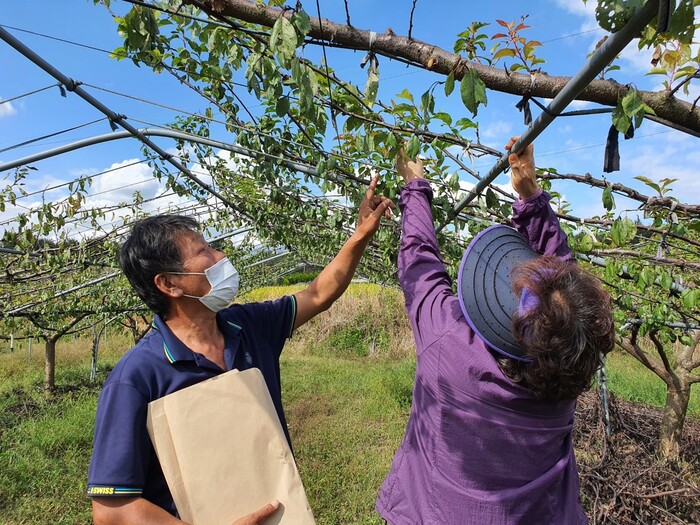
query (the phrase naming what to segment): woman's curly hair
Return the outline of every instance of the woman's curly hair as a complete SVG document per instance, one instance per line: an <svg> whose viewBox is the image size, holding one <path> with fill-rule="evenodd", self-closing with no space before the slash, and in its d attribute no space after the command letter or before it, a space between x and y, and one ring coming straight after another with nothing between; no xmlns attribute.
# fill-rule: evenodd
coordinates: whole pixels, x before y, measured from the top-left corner
<svg viewBox="0 0 700 525"><path fill-rule="evenodd" d="M512 273L514 290L519 297L525 288L538 298L536 306L513 315L512 331L517 342L524 350L529 363L506 359L498 360L504 372L513 380L525 386L540 399L552 401L575 398L590 387L594 375L601 362L601 356L610 352L614 348L615 336L610 297L596 277L578 266L575 262L565 261L555 257L540 257L517 266Z"/></svg>

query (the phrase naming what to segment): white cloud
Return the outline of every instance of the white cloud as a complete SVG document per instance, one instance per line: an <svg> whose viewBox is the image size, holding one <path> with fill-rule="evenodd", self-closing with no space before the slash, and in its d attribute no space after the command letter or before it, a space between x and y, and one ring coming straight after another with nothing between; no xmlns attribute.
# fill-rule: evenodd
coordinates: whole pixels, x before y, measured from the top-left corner
<svg viewBox="0 0 700 525"><path fill-rule="evenodd" d="M573 100L567 107L567 111L587 109L594 105L594 103L588 101L578 100Z"/></svg>
<svg viewBox="0 0 700 525"><path fill-rule="evenodd" d="M689 150L681 143L669 141L665 143L656 140L653 145L645 145L625 160L625 169L635 176L644 176L654 181L666 178L673 179L678 179L671 187L676 189L669 195L677 198L683 203L696 203L700 201L700 180L697 176L697 167L700 160L700 154L693 148ZM655 191L642 184L641 192L652 195Z"/></svg>
<svg viewBox="0 0 700 525"><path fill-rule="evenodd" d="M590 18L594 20L595 14L596 0L591 0L584 4L582 0L555 0L556 5L567 12L578 16L582 16Z"/></svg>
<svg viewBox="0 0 700 525"><path fill-rule="evenodd" d="M108 173L95 177L90 191L91 195L97 195L100 201L107 203L132 202L134 197L134 192L138 191L144 198L150 198L155 196L163 185L153 176L152 169L145 163L138 163L140 159L127 159L107 167Z"/></svg>
<svg viewBox="0 0 700 525"><path fill-rule="evenodd" d="M511 121L496 121L480 127L480 134L482 139L491 140L498 139L504 141L504 145L509 140L512 135L513 126Z"/></svg>
<svg viewBox="0 0 700 525"><path fill-rule="evenodd" d="M2 102L2 98L0 96L0 118L15 115L17 112L15 108L11 102Z"/></svg>
<svg viewBox="0 0 700 525"><path fill-rule="evenodd" d="M600 32L592 32L593 29L600 29L600 27L595 17L596 0L590 0L585 4L580 0L555 0L556 5L572 15L582 18L580 32L587 33L581 37L590 41L590 51L594 50L597 43L607 32L601 29ZM651 69L651 60L653 49L638 49L636 38L626 46L620 54L619 62L621 62L622 72L627 71L627 74L641 73L645 73Z"/></svg>

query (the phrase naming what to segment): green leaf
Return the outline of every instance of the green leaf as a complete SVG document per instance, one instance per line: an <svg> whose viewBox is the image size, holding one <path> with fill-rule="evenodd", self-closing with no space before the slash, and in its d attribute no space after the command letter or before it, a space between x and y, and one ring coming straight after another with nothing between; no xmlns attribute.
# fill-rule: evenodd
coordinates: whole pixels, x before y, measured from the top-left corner
<svg viewBox="0 0 700 525"><path fill-rule="evenodd" d="M284 96L277 99L275 110L278 116L282 117L288 114L290 106L289 97Z"/></svg>
<svg viewBox="0 0 700 525"><path fill-rule="evenodd" d="M355 117L351 116L345 121L345 123L344 127L346 132L351 132L358 128L362 125L363 122L359 119Z"/></svg>
<svg viewBox="0 0 700 525"><path fill-rule="evenodd" d="M476 71L469 69L463 77L460 83L460 91L463 103L470 112L475 115L477 114L479 104L487 105L486 87Z"/></svg>
<svg viewBox="0 0 700 525"><path fill-rule="evenodd" d="M696 289L686 289L682 295L682 299L684 307L688 310L694 310L696 306L698 298L700 295L700 290Z"/></svg>
<svg viewBox="0 0 700 525"><path fill-rule="evenodd" d="M327 168L327 161L323 158L321 158L318 163L316 167L316 170L319 177L324 175L323 174L326 172Z"/></svg>
<svg viewBox="0 0 700 525"><path fill-rule="evenodd" d="M593 248L594 243L589 233L585 233L580 237L579 244L579 249L582 253L586 253L590 252Z"/></svg>
<svg viewBox="0 0 700 525"><path fill-rule="evenodd" d="M486 204L489 209L493 209L499 206L499 200L497 196L494 191L490 188L488 188L486 192L485 198L486 200Z"/></svg>
<svg viewBox="0 0 700 525"><path fill-rule="evenodd" d="M618 218L614 221L612 226L610 230L610 235L613 242L617 247L623 246L626 241L628 237L627 225L623 220Z"/></svg>
<svg viewBox="0 0 700 525"><path fill-rule="evenodd" d="M304 37L311 31L311 27L310 18L307 13L301 10L292 15L291 20L292 24L296 30L301 41L296 44L300 45L303 41Z"/></svg>
<svg viewBox="0 0 700 525"><path fill-rule="evenodd" d="M615 208L615 204L614 197L612 191L612 187L609 185L607 185L604 190L602 195L602 199L603 205L607 211L611 211Z"/></svg>
<svg viewBox="0 0 700 525"><path fill-rule="evenodd" d="M435 103L434 98L430 90L428 90L422 94L421 99L421 109L425 114L434 113Z"/></svg>
<svg viewBox="0 0 700 525"><path fill-rule="evenodd" d="M405 150L408 157L415 160L420 150L420 140L416 135L412 135L407 144Z"/></svg>
<svg viewBox="0 0 700 525"><path fill-rule="evenodd" d="M680 0L676 9L671 16L669 27L669 33L675 37L679 41L684 44L689 44L693 42L694 31L696 27L696 22L694 19L694 4L693 0Z"/></svg>
<svg viewBox="0 0 700 525"><path fill-rule="evenodd" d="M631 124L631 119L625 112L621 101L619 101L612 114L612 120L613 124L617 130L621 133L626 134L628 131Z"/></svg>
<svg viewBox="0 0 700 525"><path fill-rule="evenodd" d="M662 193L659 185L647 177L643 176L635 176L634 178L643 182L648 186L655 190L656 191L660 194Z"/></svg>
<svg viewBox="0 0 700 525"><path fill-rule="evenodd" d="M451 126L452 124L452 118L450 114L445 112L440 111L434 114L434 118L435 118L444 122L447 126Z"/></svg>
<svg viewBox="0 0 700 525"><path fill-rule="evenodd" d="M365 88L364 94L369 104L372 105L376 99L377 94L379 85L379 76L378 72L374 70L370 70L368 73L368 77L367 82Z"/></svg>
<svg viewBox="0 0 700 525"><path fill-rule="evenodd" d="M405 88L400 93L396 95L398 99L399 98L400 98L408 100L412 102L414 102L414 98L412 94L409 90Z"/></svg>
<svg viewBox="0 0 700 525"><path fill-rule="evenodd" d="M683 334L679 337L679 341L684 345L688 347L694 345L694 341L693 337L687 334Z"/></svg>
<svg viewBox="0 0 700 525"><path fill-rule="evenodd" d="M455 125L458 129L463 130L470 128L477 128L478 126L476 123L469 119L465 117L463 117L458 120L455 124Z"/></svg>
<svg viewBox="0 0 700 525"><path fill-rule="evenodd" d="M295 56L297 43L297 35L293 25L286 17L282 16L277 19L270 34L269 45L270 49L276 53L281 62L286 62Z"/></svg>
<svg viewBox="0 0 700 525"><path fill-rule="evenodd" d="M636 114L639 112L644 110L644 104L639 95L638 91L635 89L630 89L627 94L623 97L622 102L622 106L626 115L631 116Z"/></svg>
<svg viewBox="0 0 700 525"><path fill-rule="evenodd" d="M455 82L454 71L450 71L446 79L444 89L445 95L448 96L453 92Z"/></svg>
<svg viewBox="0 0 700 525"><path fill-rule="evenodd" d="M494 62L502 58L506 57L511 58L515 56L516 54L515 49L505 48L500 50L494 54L493 59Z"/></svg>
<svg viewBox="0 0 700 525"><path fill-rule="evenodd" d="M670 291L673 284L673 280L672 277L668 271L662 271L659 276L658 281L659 285L666 291Z"/></svg>

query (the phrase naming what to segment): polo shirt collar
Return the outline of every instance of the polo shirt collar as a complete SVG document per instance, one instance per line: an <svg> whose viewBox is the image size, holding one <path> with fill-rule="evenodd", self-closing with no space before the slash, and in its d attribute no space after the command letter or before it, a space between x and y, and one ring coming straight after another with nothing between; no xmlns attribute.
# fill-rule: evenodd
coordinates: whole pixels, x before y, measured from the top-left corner
<svg viewBox="0 0 700 525"><path fill-rule="evenodd" d="M152 324L152 327L160 333L163 339L163 350L165 358L168 362L172 364L179 361L196 361L194 352L176 337L159 314L155 314ZM227 319L219 312L216 317L218 326L226 338L233 336L238 336L242 330L242 327Z"/></svg>

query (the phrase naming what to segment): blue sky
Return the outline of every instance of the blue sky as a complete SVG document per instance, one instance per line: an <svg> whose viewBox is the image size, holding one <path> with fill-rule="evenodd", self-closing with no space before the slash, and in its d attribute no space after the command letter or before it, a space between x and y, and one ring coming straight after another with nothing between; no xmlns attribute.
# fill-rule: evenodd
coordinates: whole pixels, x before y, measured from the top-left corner
<svg viewBox="0 0 700 525"><path fill-rule="evenodd" d="M145 67L137 68L130 60L117 61L100 52L22 32L15 27L110 51L121 44L109 11L89 0L53 1L39 0L32 2L0 2L0 24L62 72L83 83L194 112L204 110L204 100L166 75L157 75ZM592 16L594 1L585 6L581 0L519 0L471 3L460 1L418 0L413 21L413 37L451 50L457 34L475 20L493 23L488 32L496 32L495 19L513 20L528 14L528 36L545 44L539 53L546 61L542 68L552 75L572 76L580 69L593 46L603 35ZM675 195L683 202L700 203L700 177L696 177L700 156L697 139L646 121L633 140L620 142L622 171L606 175L608 180L630 185L648 194L646 187L631 178L639 174L654 179L677 177ZM57 87L0 106L0 151L20 142L99 119L103 115L75 95L62 98ZM539 165L556 168L560 173L588 173L602 178L603 153L610 115L558 119L539 137L535 145ZM139 144L132 139L87 148L35 163L26 187L31 190L143 159ZM524 132L521 114L513 107L518 99L488 91L489 105L479 110L480 134L483 143L501 149L511 136ZM53 79L4 43L0 42L0 99L7 99L56 83ZM354 26L383 33L389 26L398 34L407 34L412 1L377 2L366 0L348 0L351 20ZM146 197L161 190L141 163L96 179L93 190L105 204L129 199L136 188ZM381 84L379 98L386 101L406 87L418 96L439 78L380 57ZM177 113L87 87L88 92L139 127L146 127L139 120L164 126L173 121ZM623 52L620 62L622 70L611 75L621 83L633 83L640 89L659 89L660 77L643 76L649 65L649 54L638 51L633 43ZM105 121L9 151L0 152L1 163L77 140L110 132L109 124ZM328 57L338 74L363 86L367 72L359 67L365 53L328 49ZM559 186L579 216L602 212L599 192L586 192L569 183ZM343 0L320 0L321 15L338 22L346 20ZM469 116L456 91L444 106L454 117ZM494 163L490 158L475 162L475 167L484 175ZM637 205L618 198L618 212L633 211ZM129 4L114 0L111 7L118 13L124 13ZM309 14L316 17L316 3L308 1L303 4ZM228 136L222 129L214 131L213 138L226 141ZM168 139L157 140L165 149L174 146ZM312 58L320 53L319 48L305 51ZM691 100L700 95L700 89L693 87ZM575 109L593 106L575 102ZM503 175L497 182L508 183Z"/></svg>

